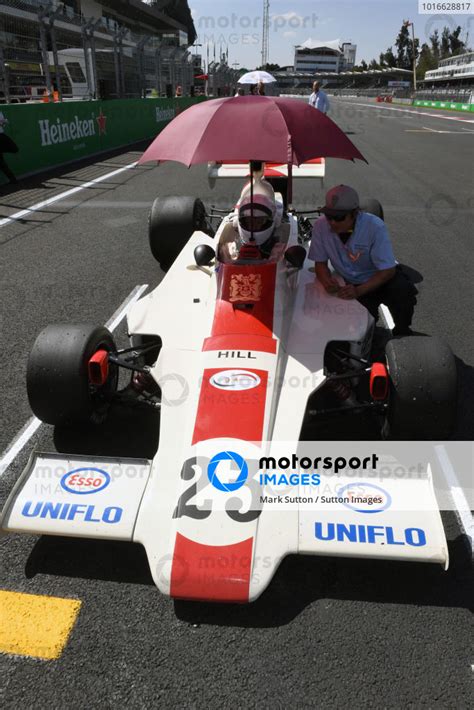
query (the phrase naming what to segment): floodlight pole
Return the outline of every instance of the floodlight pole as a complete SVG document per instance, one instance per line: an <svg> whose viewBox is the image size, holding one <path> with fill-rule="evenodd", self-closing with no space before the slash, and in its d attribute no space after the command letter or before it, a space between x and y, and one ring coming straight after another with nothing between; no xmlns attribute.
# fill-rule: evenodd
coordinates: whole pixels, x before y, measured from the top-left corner
<svg viewBox="0 0 474 710"><path fill-rule="evenodd" d="M413 75L414 91L418 90L417 89L416 67L416 54L415 41L414 28L414 24L415 23L411 22L412 33L413 53Z"/></svg>

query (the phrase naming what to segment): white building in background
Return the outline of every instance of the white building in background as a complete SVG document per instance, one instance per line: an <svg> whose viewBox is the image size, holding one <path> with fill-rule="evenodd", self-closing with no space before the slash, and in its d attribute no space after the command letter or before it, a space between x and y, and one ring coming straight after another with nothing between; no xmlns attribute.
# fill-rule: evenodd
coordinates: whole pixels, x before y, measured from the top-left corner
<svg viewBox="0 0 474 710"><path fill-rule="evenodd" d="M471 52L451 57L440 61L437 69L426 71L424 79L425 85L429 82L441 82L445 83L452 82L460 85L464 79L467 84L474 84L474 52Z"/></svg>
<svg viewBox="0 0 474 710"><path fill-rule="evenodd" d="M330 72L339 73L343 71L349 71L354 68L356 55L357 46L349 42L341 43L340 39L329 41L322 41L314 40L310 38L301 45L295 46L294 71L306 73Z"/></svg>
<svg viewBox="0 0 474 710"><path fill-rule="evenodd" d="M346 42L342 44L342 49L344 56L344 67L343 71L350 71L354 68L356 61L356 57L357 45L353 44L350 42Z"/></svg>

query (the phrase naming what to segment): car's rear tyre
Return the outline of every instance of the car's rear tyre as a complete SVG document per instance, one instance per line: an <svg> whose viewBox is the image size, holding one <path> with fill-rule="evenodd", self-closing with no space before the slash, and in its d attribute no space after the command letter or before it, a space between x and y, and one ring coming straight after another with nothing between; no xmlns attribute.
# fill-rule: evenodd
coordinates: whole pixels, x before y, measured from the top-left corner
<svg viewBox="0 0 474 710"><path fill-rule="evenodd" d="M92 420L99 421L104 418L110 399L117 389L118 371L116 366L110 366L107 381L101 387L90 385L88 373L88 364L91 357L99 350L104 349L110 352L117 351L112 335L107 328L88 325L72 325L60 324L47 326L36 339L29 357L27 368L27 392L32 412L43 422L54 425L64 425Z"/></svg>
<svg viewBox="0 0 474 710"><path fill-rule="evenodd" d="M366 199L361 205L360 209L365 212L367 212L376 216L383 220L384 220L384 212L381 204L378 200L373 198Z"/></svg>
<svg viewBox="0 0 474 710"><path fill-rule="evenodd" d="M455 424L457 381L456 365L453 353L446 343L436 337L402 337L388 341L385 351L390 380L390 390L387 417L384 426L384 436L394 439L413 439L440 440L450 438Z"/></svg>
<svg viewBox="0 0 474 710"><path fill-rule="evenodd" d="M149 241L152 254L160 265L163 271L168 271L171 266L194 232L198 230L207 232L206 215L204 204L200 199L186 196L171 196L155 198L149 217Z"/></svg>

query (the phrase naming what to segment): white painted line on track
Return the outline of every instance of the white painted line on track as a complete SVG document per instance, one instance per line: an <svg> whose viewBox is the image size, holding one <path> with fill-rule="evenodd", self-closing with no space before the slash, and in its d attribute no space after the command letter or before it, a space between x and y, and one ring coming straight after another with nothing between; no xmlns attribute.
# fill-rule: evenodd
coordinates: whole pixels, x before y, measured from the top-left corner
<svg viewBox="0 0 474 710"><path fill-rule="evenodd" d="M460 485L453 467L446 451L445 447L441 445L436 445L435 451L447 482L463 528L467 536L471 538L471 546L474 539L474 518L471 512L470 507L463 489Z"/></svg>
<svg viewBox="0 0 474 710"><path fill-rule="evenodd" d="M377 104L361 103L343 101L342 103L353 106L360 106L365 108L378 109L382 110L402 112L406 115L412 115L415 117L422 117L426 116L441 119L457 121L467 123L474 123L474 119L469 119L452 116L444 116L417 110L398 108L385 106L381 106Z"/></svg>
<svg viewBox="0 0 474 710"><path fill-rule="evenodd" d="M27 422L6 449L0 459L0 477L4 474L10 465L38 430L42 423L39 419L33 416ZM112 333L115 330L126 315L131 307L140 297L148 287L148 283L135 287L105 325Z"/></svg>
<svg viewBox="0 0 474 710"><path fill-rule="evenodd" d="M92 187L97 184L103 182L136 166L138 161L135 162L87 182L33 205L18 212L10 216L0 220L0 228L12 223L22 218L73 195L85 189Z"/></svg>
<svg viewBox="0 0 474 710"><path fill-rule="evenodd" d="M0 460L0 476L2 476L10 465L28 442L34 435L41 425L42 423L40 420L33 416L20 431L5 451Z"/></svg>
<svg viewBox="0 0 474 710"><path fill-rule="evenodd" d="M78 200L67 201L62 205L65 207L76 207L82 209L96 209L113 208L114 210L135 209L150 209L151 200L145 201L122 201L118 202L110 200L101 200L95 199L91 201L82 202Z"/></svg>
<svg viewBox="0 0 474 710"><path fill-rule="evenodd" d="M423 127L424 130L432 133L443 134L450 134L465 135L470 133L474 133L472 130L461 127L461 131L457 130L456 131L450 130L439 130L427 127ZM465 131L465 133L462 132Z"/></svg>
<svg viewBox="0 0 474 710"><path fill-rule="evenodd" d="M145 285L138 286L132 291L122 304L107 322L104 326L112 332L114 331L134 303L139 300L144 291L148 288L148 284L143 284Z"/></svg>

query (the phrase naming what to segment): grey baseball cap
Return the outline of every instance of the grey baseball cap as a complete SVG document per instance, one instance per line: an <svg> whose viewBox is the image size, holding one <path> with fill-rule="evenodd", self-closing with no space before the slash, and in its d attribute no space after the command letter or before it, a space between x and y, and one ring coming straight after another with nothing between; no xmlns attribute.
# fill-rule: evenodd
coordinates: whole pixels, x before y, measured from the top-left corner
<svg viewBox="0 0 474 710"><path fill-rule="evenodd" d="M329 190L326 195L325 205L321 210L322 213L327 214L337 214L343 212L349 212L355 209L359 208L360 203L358 194L352 187L345 185L338 185Z"/></svg>

